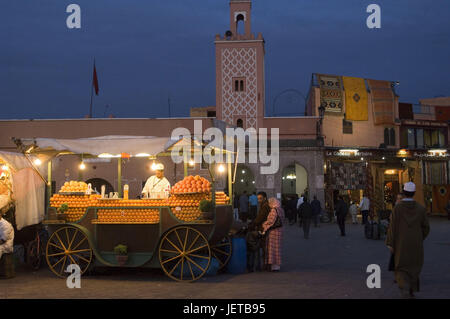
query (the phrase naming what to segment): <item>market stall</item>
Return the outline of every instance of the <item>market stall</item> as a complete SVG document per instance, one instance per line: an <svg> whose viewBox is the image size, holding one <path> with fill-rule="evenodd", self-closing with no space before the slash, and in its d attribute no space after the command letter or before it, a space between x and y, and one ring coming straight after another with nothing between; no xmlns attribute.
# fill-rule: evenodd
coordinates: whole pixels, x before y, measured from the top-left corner
<svg viewBox="0 0 450 319"><path fill-rule="evenodd" d="M225 266L231 255L231 242L228 236L232 221L232 209L224 192L215 192L215 165L210 166L210 180L197 176L188 176L185 168L185 178L175 184L170 193L151 194L148 198L136 199L128 199L127 184L122 189L120 162L122 158L147 157L154 160L162 156L169 156L172 148L187 143L193 146L199 142L183 139L174 141L167 138L124 136L109 136L74 140L48 139L25 139L15 140L18 147L26 156L37 154L55 157L72 154L80 154L84 157L103 157L118 158L118 192L114 194L94 194L87 184L82 181L68 181L49 199L49 206L44 223L48 224L51 233L46 249L47 262L53 273L60 277L66 277L65 271L68 264L77 264L83 274L91 267L99 266L122 267L142 267L161 268L170 278L180 281L194 281L200 278L207 272L212 259L216 259L221 267ZM51 188L52 161L48 161L48 178L47 187ZM232 172L231 163L228 163L228 175ZM187 165L186 157L183 165Z"/></svg>

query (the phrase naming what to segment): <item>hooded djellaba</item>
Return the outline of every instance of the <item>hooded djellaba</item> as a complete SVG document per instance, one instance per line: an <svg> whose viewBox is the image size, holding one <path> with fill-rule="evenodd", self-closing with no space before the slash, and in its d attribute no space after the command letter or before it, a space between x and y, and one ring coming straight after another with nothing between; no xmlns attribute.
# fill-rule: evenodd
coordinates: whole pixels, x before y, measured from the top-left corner
<svg viewBox="0 0 450 319"><path fill-rule="evenodd" d="M398 284L403 297L414 297L414 292L419 291L419 278L424 261L424 251L423 242L429 233L430 229L426 214L425 208L412 199L415 193L415 183L409 182L404 185L404 193L405 197L400 203L395 206L388 231L386 240L386 244L390 249L394 256L394 264L395 278Z"/></svg>

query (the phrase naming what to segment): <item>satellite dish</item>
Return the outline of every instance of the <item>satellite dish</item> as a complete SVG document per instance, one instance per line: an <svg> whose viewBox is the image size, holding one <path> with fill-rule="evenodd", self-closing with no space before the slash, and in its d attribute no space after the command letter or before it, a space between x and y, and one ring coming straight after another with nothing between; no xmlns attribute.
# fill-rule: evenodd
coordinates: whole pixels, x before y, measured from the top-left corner
<svg viewBox="0 0 450 319"><path fill-rule="evenodd" d="M229 30L227 30L225 34L226 37L231 37L233 35L231 31Z"/></svg>

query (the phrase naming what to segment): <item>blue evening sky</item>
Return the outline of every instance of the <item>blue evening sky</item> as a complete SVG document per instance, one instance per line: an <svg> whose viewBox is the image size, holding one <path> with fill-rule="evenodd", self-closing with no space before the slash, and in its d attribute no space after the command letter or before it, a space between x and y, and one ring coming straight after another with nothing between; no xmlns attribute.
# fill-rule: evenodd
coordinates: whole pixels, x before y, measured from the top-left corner
<svg viewBox="0 0 450 319"><path fill-rule="evenodd" d="M0 8L0 119L29 118L78 118L88 114L93 61L95 56L101 93L94 97L94 117L102 117L111 113L118 117L168 117L168 95L170 95L172 116L188 116L190 107L215 105L215 71L214 36L229 29L229 8L227 0L9 0L1 0ZM252 31L262 33L266 41L266 115L272 115L273 100L283 90L294 89L307 94L312 72L401 81L398 90L401 101L417 103L418 99L439 96L450 96L450 0L276 0L253 0ZM294 95L288 96L283 95L275 105L277 114L303 113L303 102ZM366 25L366 7L372 3L380 4L382 11L382 28L370 30ZM81 5L81 29L67 29L66 24L66 8L71 2Z"/></svg>

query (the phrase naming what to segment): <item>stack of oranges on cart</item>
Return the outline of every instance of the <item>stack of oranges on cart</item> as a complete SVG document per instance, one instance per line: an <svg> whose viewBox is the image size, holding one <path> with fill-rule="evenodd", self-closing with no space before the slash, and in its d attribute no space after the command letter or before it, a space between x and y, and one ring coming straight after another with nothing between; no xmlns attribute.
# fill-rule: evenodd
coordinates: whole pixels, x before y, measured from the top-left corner
<svg viewBox="0 0 450 319"><path fill-rule="evenodd" d="M69 182L65 182L63 186L61 188L60 192L65 193L75 193L86 192L88 188L88 186L85 182L71 181Z"/></svg>
<svg viewBox="0 0 450 319"><path fill-rule="evenodd" d="M185 177L182 181L177 182L173 187L172 189L172 193L178 194L179 193L207 193L211 191L211 186L210 182L206 179L197 175L195 176L189 176Z"/></svg>
<svg viewBox="0 0 450 319"><path fill-rule="evenodd" d="M170 206L171 210L176 217L180 220L185 221L193 221L198 219L201 215L199 208L200 201L207 198L207 194L203 193L197 193L193 194L187 193L181 193L177 194L172 194L167 201L167 205Z"/></svg>
<svg viewBox="0 0 450 319"><path fill-rule="evenodd" d="M187 222L198 220L201 216L202 215L198 207L192 206L187 206L183 207L175 207L175 209L171 209L177 219Z"/></svg>
<svg viewBox="0 0 450 319"><path fill-rule="evenodd" d="M132 207L139 206L156 207L167 206L167 200L165 199L144 199L140 200L136 199L119 199L115 200L110 200L102 202L101 206L116 207Z"/></svg>
<svg viewBox="0 0 450 319"><path fill-rule="evenodd" d="M216 201L216 205L225 205L229 203L229 197L222 191L217 191L215 197Z"/></svg>
<svg viewBox="0 0 450 319"><path fill-rule="evenodd" d="M67 204L69 208L65 213L67 214L67 221L71 222L79 220L85 213L87 208L97 205L97 199L100 195L68 195L54 194L50 199L50 207L58 209L63 204Z"/></svg>
<svg viewBox="0 0 450 319"><path fill-rule="evenodd" d="M94 223L119 224L154 224L159 223L159 209L99 209L97 212L97 219Z"/></svg>

